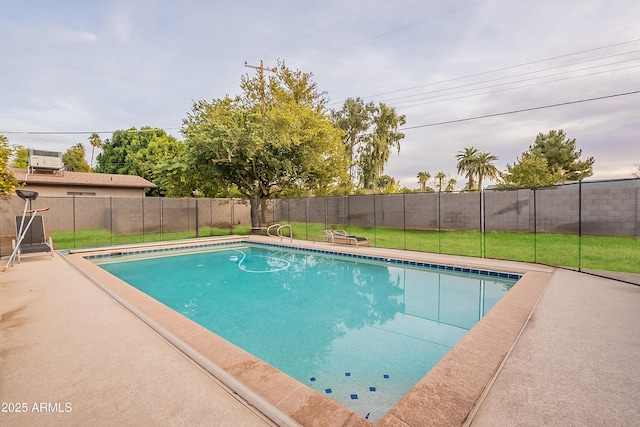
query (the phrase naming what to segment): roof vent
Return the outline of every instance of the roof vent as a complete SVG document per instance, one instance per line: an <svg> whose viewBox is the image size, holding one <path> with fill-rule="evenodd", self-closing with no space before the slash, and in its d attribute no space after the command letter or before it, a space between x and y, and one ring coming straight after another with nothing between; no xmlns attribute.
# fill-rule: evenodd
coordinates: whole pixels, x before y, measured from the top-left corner
<svg viewBox="0 0 640 427"><path fill-rule="evenodd" d="M57 152L29 149L29 156L28 160L29 170L32 171L41 170L51 172L57 172L63 168L62 157L62 152Z"/></svg>

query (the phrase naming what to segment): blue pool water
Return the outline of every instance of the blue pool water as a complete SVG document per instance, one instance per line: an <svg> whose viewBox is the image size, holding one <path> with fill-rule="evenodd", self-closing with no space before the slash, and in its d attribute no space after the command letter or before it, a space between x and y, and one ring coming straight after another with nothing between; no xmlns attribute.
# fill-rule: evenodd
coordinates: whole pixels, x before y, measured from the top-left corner
<svg viewBox="0 0 640 427"><path fill-rule="evenodd" d="M473 274L426 268L393 261L346 257L283 247L227 245L200 252L168 253L153 257L115 257L95 261L104 269L310 387L373 421L381 417L444 356L513 285L518 279L484 271Z"/></svg>

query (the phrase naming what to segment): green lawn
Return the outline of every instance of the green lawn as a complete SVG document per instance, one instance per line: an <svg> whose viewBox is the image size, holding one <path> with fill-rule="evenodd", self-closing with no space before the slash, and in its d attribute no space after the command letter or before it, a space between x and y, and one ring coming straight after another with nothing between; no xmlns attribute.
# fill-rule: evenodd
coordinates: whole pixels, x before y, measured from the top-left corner
<svg viewBox="0 0 640 427"><path fill-rule="evenodd" d="M104 229L87 229L74 232L53 232L52 237L55 249L67 249L96 247L125 244L165 241L195 238L195 230L184 232L158 233L150 233L130 235L119 235ZM199 230L199 237L223 236L231 234L230 228L214 228L204 227ZM241 225L233 228L233 233L243 235L249 234L250 226Z"/></svg>
<svg viewBox="0 0 640 427"><path fill-rule="evenodd" d="M344 229L351 234L367 237L372 246L456 255L481 257L538 263L565 267L635 273L640 273L640 243L637 238L608 236L584 236L580 239L573 235L542 233L524 233L490 232L485 234L475 231L444 231L406 230L382 228L353 227L333 225L333 229ZM195 237L195 231L179 233L148 233L136 235L116 235L102 229L92 229L73 232L59 232L51 233L56 249L86 248L122 244L175 240ZM291 222L294 237L307 240L322 239L323 224ZM240 225L232 229L203 227L199 231L199 237L217 236L233 234L245 235L250 233L249 225Z"/></svg>

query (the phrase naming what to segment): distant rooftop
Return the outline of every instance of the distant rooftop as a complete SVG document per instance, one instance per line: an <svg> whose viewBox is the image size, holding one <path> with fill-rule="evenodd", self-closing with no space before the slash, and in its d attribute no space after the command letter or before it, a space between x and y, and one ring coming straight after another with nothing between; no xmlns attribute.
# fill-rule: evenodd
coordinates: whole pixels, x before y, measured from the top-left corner
<svg viewBox="0 0 640 427"><path fill-rule="evenodd" d="M45 173L41 172L29 173L27 169L21 169L9 168L19 182L23 183L43 185L90 186L106 187L149 188L158 188L155 184L139 176L114 174L60 171L56 173Z"/></svg>

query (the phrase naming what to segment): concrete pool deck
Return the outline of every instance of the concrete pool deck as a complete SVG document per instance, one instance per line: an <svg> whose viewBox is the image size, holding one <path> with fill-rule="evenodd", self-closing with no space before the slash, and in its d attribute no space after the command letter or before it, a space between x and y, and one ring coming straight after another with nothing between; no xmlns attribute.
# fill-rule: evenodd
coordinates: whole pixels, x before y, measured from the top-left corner
<svg viewBox="0 0 640 427"><path fill-rule="evenodd" d="M13 409L13 413L0 412L0 425L274 425L271 421L96 286L58 255L52 262L48 257L28 258L0 275L0 394L4 410ZM531 271L549 276L543 287L544 292L524 329L487 387L471 404L469 415L461 422L454 418L431 419L425 424L412 423L400 416L381 419L380 425L567 425L635 425L640 416L640 374L635 357L640 345L640 331L635 327L640 319L640 287L569 271L527 265ZM432 261L462 263L476 262L488 268L516 268L518 263L429 255ZM317 419L310 415L308 425L367 425L342 413L331 418ZM390 253L376 248L350 249L368 253ZM26 403L26 413L16 413L15 409L21 403ZM408 400L405 405L410 409L414 402Z"/></svg>

